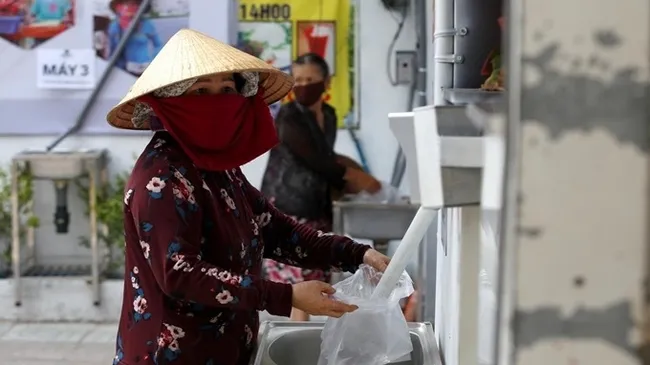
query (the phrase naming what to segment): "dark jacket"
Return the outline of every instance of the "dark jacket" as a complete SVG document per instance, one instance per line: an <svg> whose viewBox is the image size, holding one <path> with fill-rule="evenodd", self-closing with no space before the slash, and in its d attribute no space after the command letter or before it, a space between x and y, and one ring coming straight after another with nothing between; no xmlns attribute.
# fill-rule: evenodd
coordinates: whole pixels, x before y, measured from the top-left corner
<svg viewBox="0 0 650 365"><path fill-rule="evenodd" d="M346 168L337 163L333 149L337 131L337 120L335 109L323 103L324 129L320 128L313 113L299 104L293 102L282 106L276 118L276 127L281 143L271 151L261 190L268 197L273 199L275 206L286 214L311 220L320 219L327 219L331 221L331 209L330 188L342 189L345 183L343 179Z"/></svg>

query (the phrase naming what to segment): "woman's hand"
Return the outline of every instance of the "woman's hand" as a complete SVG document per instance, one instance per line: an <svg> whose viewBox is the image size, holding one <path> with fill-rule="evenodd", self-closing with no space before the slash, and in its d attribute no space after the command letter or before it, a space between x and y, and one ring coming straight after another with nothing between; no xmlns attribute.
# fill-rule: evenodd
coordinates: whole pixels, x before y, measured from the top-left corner
<svg viewBox="0 0 650 365"><path fill-rule="evenodd" d="M386 269L390 261L389 257L373 249L370 249L365 252L363 259L363 263L374 268L376 270L383 273Z"/></svg>
<svg viewBox="0 0 650 365"><path fill-rule="evenodd" d="M311 315L324 315L339 318L344 314L355 310L359 307L334 300L327 296L334 294L335 290L330 284L315 280L302 282L293 285L292 306L297 309L301 310Z"/></svg>

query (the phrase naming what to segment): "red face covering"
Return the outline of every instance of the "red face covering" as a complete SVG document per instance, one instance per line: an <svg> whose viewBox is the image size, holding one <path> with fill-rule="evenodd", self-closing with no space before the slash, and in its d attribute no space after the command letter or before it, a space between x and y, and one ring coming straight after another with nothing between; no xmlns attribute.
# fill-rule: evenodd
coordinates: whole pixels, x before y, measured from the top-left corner
<svg viewBox="0 0 650 365"><path fill-rule="evenodd" d="M305 85L294 86L293 90L296 98L296 101L300 104L308 107L313 105L321 99L322 95L326 89L324 80L319 82L312 83Z"/></svg>
<svg viewBox="0 0 650 365"><path fill-rule="evenodd" d="M223 94L213 95L186 95L177 97L157 98L147 94L139 99L146 103L152 108L164 127L178 142L185 152L193 161L198 168L213 171L221 171L241 166L266 152L279 143L273 120L268 107L259 92L256 96L247 98L240 95Z"/></svg>

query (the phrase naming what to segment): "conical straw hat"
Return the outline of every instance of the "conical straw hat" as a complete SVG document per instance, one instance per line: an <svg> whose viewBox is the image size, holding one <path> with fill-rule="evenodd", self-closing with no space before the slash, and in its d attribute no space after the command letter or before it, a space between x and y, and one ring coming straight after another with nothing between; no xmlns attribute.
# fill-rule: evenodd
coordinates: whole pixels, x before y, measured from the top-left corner
<svg viewBox="0 0 650 365"><path fill-rule="evenodd" d="M247 71L260 73L260 84L264 90L264 99L266 103L270 104L283 98L291 89L293 85L293 77L273 67L260 59L194 30L182 29L173 36L168 41L134 84L123 99L107 114L107 121L112 125L118 128L129 129L138 129L133 126L131 119L131 114L122 109L127 104L133 105L135 100L140 97L161 88L189 79L221 73L233 73Z"/></svg>

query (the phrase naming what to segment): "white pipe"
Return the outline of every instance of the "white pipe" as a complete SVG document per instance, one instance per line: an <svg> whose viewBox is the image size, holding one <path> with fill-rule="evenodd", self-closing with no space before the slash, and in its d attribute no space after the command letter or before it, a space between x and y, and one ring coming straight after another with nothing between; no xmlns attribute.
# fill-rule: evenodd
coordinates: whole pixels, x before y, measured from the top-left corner
<svg viewBox="0 0 650 365"><path fill-rule="evenodd" d="M419 246L436 216L438 210L428 208L420 207L392 258L390 263L378 284L372 295L373 299L384 298L389 298L392 292L411 259L418 251Z"/></svg>
<svg viewBox="0 0 650 365"><path fill-rule="evenodd" d="M442 105L446 104L443 95L443 88L449 88L453 87L453 64L439 61L437 58L451 55L454 53L454 36L448 33L454 29L454 0L434 0L434 24L435 28L434 35L434 46L433 95L434 105Z"/></svg>

